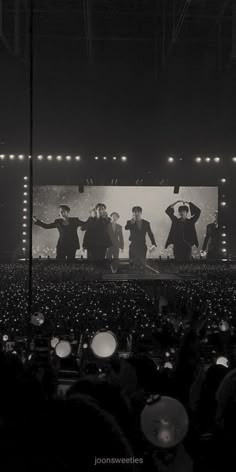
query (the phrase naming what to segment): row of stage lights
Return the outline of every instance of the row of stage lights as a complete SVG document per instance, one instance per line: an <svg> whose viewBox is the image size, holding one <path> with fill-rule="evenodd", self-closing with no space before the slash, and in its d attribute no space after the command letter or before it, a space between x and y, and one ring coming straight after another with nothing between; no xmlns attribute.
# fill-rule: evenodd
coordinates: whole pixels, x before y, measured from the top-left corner
<svg viewBox="0 0 236 472"><path fill-rule="evenodd" d="M206 157L204 158L200 157L196 157L195 159L194 157L194 162L199 163L208 163L212 162L217 163L219 163L223 160L219 157L213 157L215 158ZM182 158L178 159L173 157L168 157L167 159L168 163L174 163L178 161L183 161L183 159ZM233 157L231 158L232 162L236 163L236 157Z"/></svg>
<svg viewBox="0 0 236 472"><path fill-rule="evenodd" d="M28 208L28 178L29 177L25 176L23 178L23 206L22 225L22 245L23 243L22 250L25 257L26 254L26 246L28 239L28 214L27 216Z"/></svg>
<svg viewBox="0 0 236 472"><path fill-rule="evenodd" d="M49 161L56 160L60 162L61 161L81 161L81 156L77 155L74 157L70 155L66 155L66 156L59 155L55 156L51 155L43 156L45 155L37 155L39 156L35 156L36 160L41 161L45 160ZM20 160L31 159L31 156L26 156L23 154L16 155L12 154L7 155L3 154L0 154L0 159L3 160L6 158L10 158L8 159L13 160L17 159ZM127 157L126 156L122 156L118 158L114 155L111 159L105 156L102 157L96 156L95 155L94 160L102 160L106 161L107 160L111 160L115 161L119 160L123 162L127 161Z"/></svg>
<svg viewBox="0 0 236 472"><path fill-rule="evenodd" d="M68 155L65 156L59 155L54 156L52 155L43 156L45 155L38 155L34 158L39 161L43 161L45 160L50 161L54 160L59 161L81 161L81 156L77 155L73 157L74 156ZM31 159L31 156L27 156L23 154L16 155L12 154L7 155L5 154L0 154L0 159L3 160L6 158L13 160L17 159L20 160ZM219 163L223 160L219 157L212 158L208 157L203 158L201 157L194 158L194 162L199 163L208 163L212 162ZM93 160L104 160L102 161L110 160L117 161L119 160L123 162L127 161L127 156L122 156L118 158L116 156L110 157L102 156L104 157L95 156ZM184 160L181 158L179 159L172 157L168 157L167 160L168 163L173 163ZM231 157L232 162L236 163L236 157Z"/></svg>

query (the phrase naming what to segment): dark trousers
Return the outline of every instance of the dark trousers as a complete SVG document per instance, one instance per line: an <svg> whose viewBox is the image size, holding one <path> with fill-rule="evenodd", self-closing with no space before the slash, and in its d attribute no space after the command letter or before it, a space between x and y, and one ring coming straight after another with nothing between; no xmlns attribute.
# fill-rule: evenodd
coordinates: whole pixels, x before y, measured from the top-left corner
<svg viewBox="0 0 236 472"><path fill-rule="evenodd" d="M108 248L106 252L106 258L109 259L118 259L119 257L119 247L115 246L112 246Z"/></svg>
<svg viewBox="0 0 236 472"><path fill-rule="evenodd" d="M136 260L141 261L146 259L147 248L146 244L139 244L132 242L129 247L129 258L132 260Z"/></svg>
<svg viewBox="0 0 236 472"><path fill-rule="evenodd" d="M56 255L56 259L61 260L74 260L75 258L76 253L77 249L71 248L57 248Z"/></svg>
<svg viewBox="0 0 236 472"><path fill-rule="evenodd" d="M98 246L96 247L90 248L87 250L87 254L88 260L95 261L100 261L105 259L107 249L106 247L102 247Z"/></svg>
<svg viewBox="0 0 236 472"><path fill-rule="evenodd" d="M175 260L180 261L191 261L192 252L192 248L190 244L184 242L180 244L175 244L173 247L173 252Z"/></svg>

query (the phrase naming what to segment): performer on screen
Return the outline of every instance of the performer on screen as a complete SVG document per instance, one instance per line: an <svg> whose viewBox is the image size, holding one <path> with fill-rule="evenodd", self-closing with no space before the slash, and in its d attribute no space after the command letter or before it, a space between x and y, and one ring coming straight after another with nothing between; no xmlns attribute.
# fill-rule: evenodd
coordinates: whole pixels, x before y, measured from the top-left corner
<svg viewBox="0 0 236 472"><path fill-rule="evenodd" d="M118 219L119 219L119 215L117 212L113 212L110 216L111 217L111 221L108 225L108 233L110 238L112 242L112 246L107 249L106 258L109 259L113 259L111 258L118 259L119 255L120 249L122 253L124 249L124 243L122 227L121 225L117 223Z"/></svg>
<svg viewBox="0 0 236 472"><path fill-rule="evenodd" d="M169 245L173 244L173 251L175 259L181 261L190 261L192 256L192 248L194 245L198 248L198 240L195 225L201 214L201 210L191 202L182 202L180 199L171 205L166 209L166 213L170 218L172 222L171 228L166 243L165 248L168 248ZM174 207L179 203L184 203L178 208L179 218L174 215ZM192 217L188 218L189 209ZM189 207L185 204L188 203Z"/></svg>
<svg viewBox="0 0 236 472"><path fill-rule="evenodd" d="M218 212L214 212L214 219L213 223L207 225L206 235L204 241L202 249L201 254L210 260L219 259L221 255L220 251L221 241L220 232L218 224Z"/></svg>
<svg viewBox="0 0 236 472"><path fill-rule="evenodd" d="M142 219L142 208L139 206L133 206L132 211L133 215L131 220L127 221L125 229L130 231L130 235L129 239L131 243L129 247L129 258L134 261L136 260L141 261L145 260L147 252L146 237L147 233L151 241L152 246L149 250L153 250L156 246L155 238L151 229L150 222L146 221L147 220Z"/></svg>
<svg viewBox="0 0 236 472"><path fill-rule="evenodd" d="M112 246L112 242L110 237L108 233L108 226L111 221L107 214L106 209L106 205L102 203L98 203L95 208L91 212L90 216L86 223L84 223L82 227L82 231L86 231L83 242L83 248L87 250L87 256L89 260L100 261L105 259L106 253L108 248Z"/></svg>
<svg viewBox="0 0 236 472"><path fill-rule="evenodd" d="M75 259L76 252L80 247L79 240L77 232L78 227L81 227L85 223L76 217L70 217L70 207L63 204L59 206L59 218L51 223L45 223L35 217L33 217L34 224L42 228L47 229L57 229L59 233L59 237L56 248L56 259L64 260L66 259L71 260Z"/></svg>

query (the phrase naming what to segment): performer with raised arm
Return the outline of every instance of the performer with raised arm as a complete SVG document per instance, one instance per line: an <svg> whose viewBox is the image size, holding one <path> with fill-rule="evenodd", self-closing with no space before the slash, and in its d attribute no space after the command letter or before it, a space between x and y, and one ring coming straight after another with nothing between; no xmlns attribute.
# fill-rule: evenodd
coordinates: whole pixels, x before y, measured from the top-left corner
<svg viewBox="0 0 236 472"><path fill-rule="evenodd" d="M119 255L120 249L122 253L124 249L124 243L122 227L121 225L117 223L118 219L119 219L119 215L117 212L113 212L110 216L111 217L111 221L108 225L108 233L110 238L112 242L112 246L107 249L106 258L109 259L113 259L111 258L118 259Z"/></svg>
<svg viewBox="0 0 236 472"><path fill-rule="evenodd" d="M207 228L205 237L201 253L202 256L206 256L206 258L211 260L218 259L221 257L220 249L221 243L220 231L218 223L218 213L217 210L214 214L214 219L213 223L207 225Z"/></svg>
<svg viewBox="0 0 236 472"><path fill-rule="evenodd" d="M66 259L71 260L75 259L76 252L80 247L79 240L77 232L78 227L82 227L85 223L77 217L70 217L70 207L63 204L59 206L59 218L51 223L45 223L35 217L33 217L34 224L42 228L47 229L57 229L59 233L59 237L56 248L56 259Z"/></svg>
<svg viewBox="0 0 236 472"><path fill-rule="evenodd" d="M183 261L187 261L191 260L192 254L192 248L194 245L198 248L198 240L195 225L201 214L201 210L191 202L182 202L180 199L166 209L166 213L170 218L172 222L171 228L166 243L165 248L168 248L169 245L173 244L173 252L175 260ZM174 216L174 207L179 203L183 203L178 209L179 217ZM188 218L189 209L192 217Z"/></svg>
<svg viewBox="0 0 236 472"><path fill-rule="evenodd" d="M112 246L112 242L108 233L108 226L111 221L107 214L106 209L106 205L102 203L98 203L95 208L91 211L90 216L87 221L82 226L82 231L86 231L83 242L83 248L87 250L87 256L89 260L100 261L105 259L106 253L108 248Z"/></svg>
<svg viewBox="0 0 236 472"><path fill-rule="evenodd" d="M142 208L139 206L134 206L132 209L132 215L133 213L132 219L127 222L125 229L130 231L130 235L129 239L131 243L129 247L129 258L132 260L137 260L141 261L145 260L147 252L146 237L147 233L151 241L152 245L149 249L151 252L156 246L155 239L149 222L143 219L142 218Z"/></svg>

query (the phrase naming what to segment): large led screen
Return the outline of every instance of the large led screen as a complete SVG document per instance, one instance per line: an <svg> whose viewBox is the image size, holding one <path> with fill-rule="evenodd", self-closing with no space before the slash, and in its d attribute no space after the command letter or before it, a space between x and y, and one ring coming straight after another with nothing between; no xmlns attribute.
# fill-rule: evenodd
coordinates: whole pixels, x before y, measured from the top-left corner
<svg viewBox="0 0 236 472"><path fill-rule="evenodd" d="M179 187L176 194L176 188L172 187L118 186L87 186L83 188L76 186L52 186L35 186L33 200L35 223L33 227L33 257L51 258L64 257L65 247L71 257L100 259L107 258L129 258L133 255L132 248L136 247L145 258L173 257L173 248L171 230L173 222L172 215L180 218L179 207L184 206L188 208L187 218L194 218L194 230L195 234L192 249L192 256L198 256L202 247L206 230L206 226L214 220L214 215L218 208L218 187ZM70 230L64 227L63 215L70 218L71 225ZM70 212L64 211L68 207L70 208ZM171 208L171 212L166 212L167 208ZM99 203L105 205L99 207Z"/></svg>

